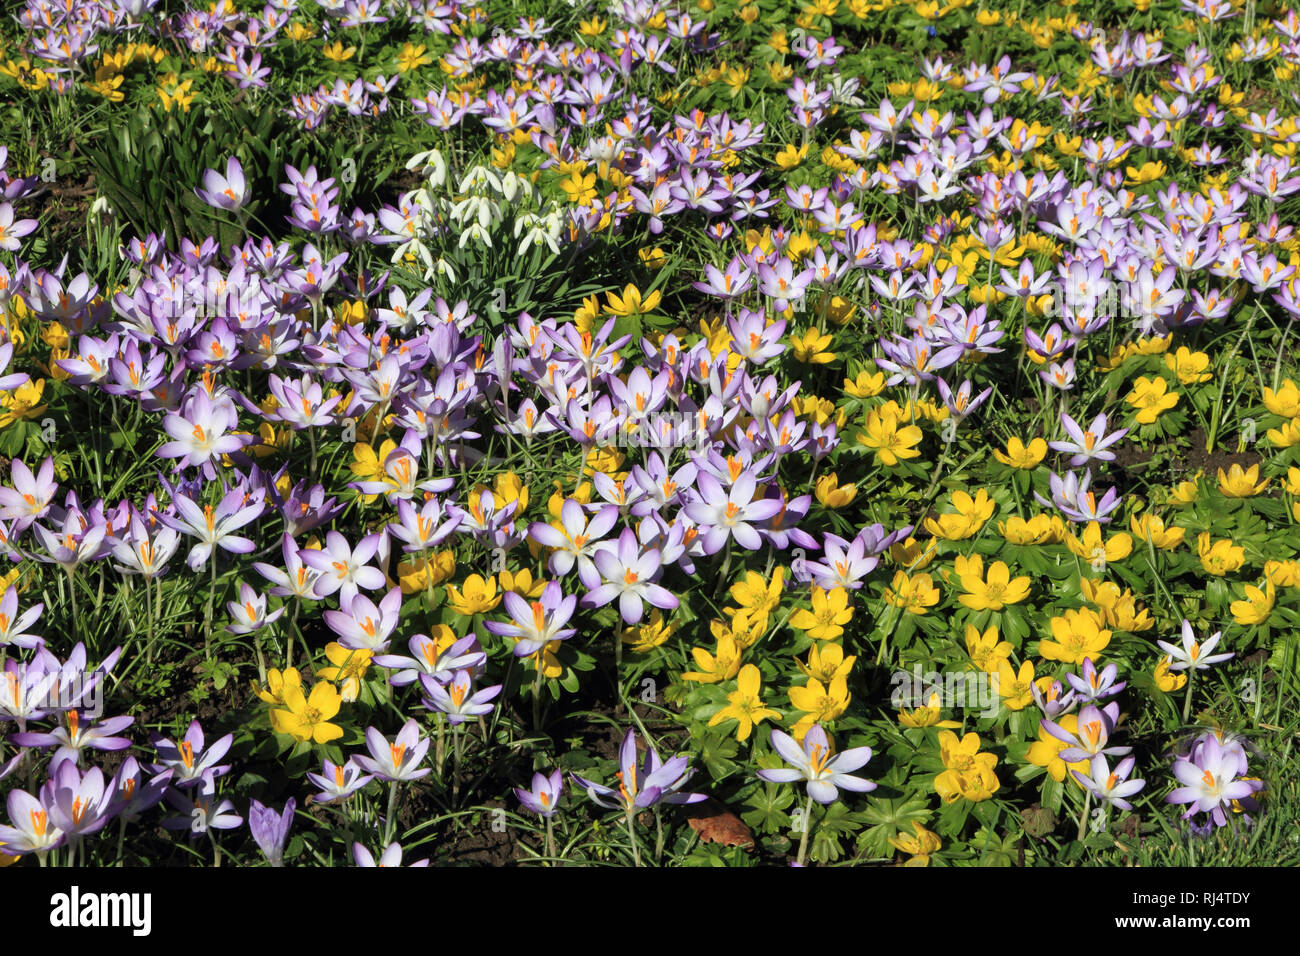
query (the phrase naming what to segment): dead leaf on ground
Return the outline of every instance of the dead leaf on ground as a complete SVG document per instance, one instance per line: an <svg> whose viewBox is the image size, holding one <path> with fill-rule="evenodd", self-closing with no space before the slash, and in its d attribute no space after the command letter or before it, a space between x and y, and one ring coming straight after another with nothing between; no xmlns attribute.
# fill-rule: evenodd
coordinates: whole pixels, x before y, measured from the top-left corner
<svg viewBox="0 0 1300 956"><path fill-rule="evenodd" d="M691 815L688 821L689 825L699 836L702 842L748 848L752 848L754 844L752 832L744 822L719 801L711 798L691 807Z"/></svg>

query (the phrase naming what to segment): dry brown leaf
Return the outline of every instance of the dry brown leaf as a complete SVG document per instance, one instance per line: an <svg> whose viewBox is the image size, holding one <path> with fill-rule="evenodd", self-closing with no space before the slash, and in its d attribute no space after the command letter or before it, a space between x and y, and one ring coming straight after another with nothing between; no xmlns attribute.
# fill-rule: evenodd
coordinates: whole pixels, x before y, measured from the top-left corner
<svg viewBox="0 0 1300 956"><path fill-rule="evenodd" d="M688 821L689 825L699 836L702 842L747 848L752 848L754 844L752 832L744 822L719 801L710 798L705 801L691 806L691 815Z"/></svg>

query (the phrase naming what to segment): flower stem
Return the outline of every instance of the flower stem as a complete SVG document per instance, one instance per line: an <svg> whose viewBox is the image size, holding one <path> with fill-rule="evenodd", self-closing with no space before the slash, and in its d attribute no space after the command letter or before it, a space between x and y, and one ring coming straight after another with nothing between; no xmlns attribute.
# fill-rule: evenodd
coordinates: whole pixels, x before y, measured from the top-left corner
<svg viewBox="0 0 1300 956"><path fill-rule="evenodd" d="M208 661L212 660L211 647L211 638L217 573L215 547L210 557L211 565L209 594L205 614L205 656Z"/></svg>
<svg viewBox="0 0 1300 956"><path fill-rule="evenodd" d="M555 862L556 853L553 824L553 815L546 816L546 850L549 861L549 865L554 866Z"/></svg>
<svg viewBox="0 0 1300 956"><path fill-rule="evenodd" d="M641 863L638 844L636 838L634 824L634 809L629 809L625 815L625 819L633 854L635 867L640 867Z"/></svg>
<svg viewBox="0 0 1300 956"><path fill-rule="evenodd" d="M813 803L813 797L808 795L804 809L802 833L801 836L797 859L797 864L802 867L805 863L807 847L811 828L811 819Z"/></svg>
<svg viewBox="0 0 1300 956"><path fill-rule="evenodd" d="M385 834L384 845L391 843L395 835L396 829L396 821L395 816L399 781L391 780L385 822Z"/></svg>
<svg viewBox="0 0 1300 956"><path fill-rule="evenodd" d="M1086 792L1082 811L1079 820L1077 839L1081 841L1085 838L1087 822L1091 807L1092 791L1090 790Z"/></svg>
<svg viewBox="0 0 1300 956"><path fill-rule="evenodd" d="M1187 678L1187 684L1182 715L1182 721L1185 725L1189 719L1191 709L1194 669L1189 667Z"/></svg>

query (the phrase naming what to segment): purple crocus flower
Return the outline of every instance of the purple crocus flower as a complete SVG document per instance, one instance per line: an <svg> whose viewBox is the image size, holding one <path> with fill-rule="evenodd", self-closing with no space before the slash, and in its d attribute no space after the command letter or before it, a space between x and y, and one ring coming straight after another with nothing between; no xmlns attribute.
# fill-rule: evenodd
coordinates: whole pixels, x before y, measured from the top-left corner
<svg viewBox="0 0 1300 956"><path fill-rule="evenodd" d="M67 834L52 821L52 796L42 787L41 800L22 790L12 790L7 797L7 808L11 826L0 825L0 842L8 855L43 854L64 844Z"/></svg>
<svg viewBox="0 0 1300 956"><path fill-rule="evenodd" d="M838 798L838 787L858 792L870 792L876 788L876 784L850 774L870 761L872 753L871 747L859 747L844 751L832 757L832 750L827 736L820 724L813 724L806 733L801 747L790 735L775 729L770 733L770 740L777 753L792 767L758 770L758 777L771 782L782 783L806 780L808 796L825 806Z"/></svg>
<svg viewBox="0 0 1300 956"><path fill-rule="evenodd" d="M565 596L558 581L547 582L538 600L529 602L515 592L507 591L504 596L505 607L512 619L511 623L485 622L484 626L493 634L515 638L514 654L518 657L527 657L538 652L550 642L564 640L576 633L576 629L564 627L574 613L577 603L577 595Z"/></svg>
<svg viewBox="0 0 1300 956"><path fill-rule="evenodd" d="M323 614L326 625L340 637L339 643L345 648L352 650L365 650L382 653L388 649L390 638L399 623L402 598L401 588L393 588L377 605L359 592L344 602L346 611L327 611Z"/></svg>
<svg viewBox="0 0 1300 956"><path fill-rule="evenodd" d="M1122 505L1117 489L1112 487L1098 500L1094 492L1088 490L1092 477L1091 470L1085 470L1082 479L1073 471L1067 472L1064 478L1053 472L1049 477L1050 501L1034 491L1034 497L1044 506L1054 506L1072 521L1083 523L1094 521L1105 524L1111 521L1110 515Z"/></svg>
<svg viewBox="0 0 1300 956"><path fill-rule="evenodd" d="M430 746L430 739L419 737L419 724L412 718L405 723L391 743L375 727L366 727L365 736L369 756L356 756L352 759L361 769L383 780L392 782L417 780L431 772L431 768L418 769Z"/></svg>
<svg viewBox="0 0 1300 956"><path fill-rule="evenodd" d="M278 813L255 800L251 800L248 823L251 834L272 867L282 867L284 846L292 823L296 804L292 796L287 802L282 812Z"/></svg>
<svg viewBox="0 0 1300 956"><path fill-rule="evenodd" d="M247 185L242 167L237 158L232 156L228 159L224 176L213 169L206 169L203 175L203 188L194 190L198 197L211 207L234 211L240 209L246 204L248 197Z"/></svg>
<svg viewBox="0 0 1300 956"><path fill-rule="evenodd" d="M389 677L389 683L395 686L405 686L415 682L419 678L427 677L436 684L444 684L450 681L458 670L466 669L476 673L486 662L486 654L479 649L475 633L470 633L439 652L439 642L424 634L413 635L407 643L412 656L384 654L375 656L372 661L373 665L395 670Z"/></svg>
<svg viewBox="0 0 1300 956"><path fill-rule="evenodd" d="M162 458L179 458L176 468L200 467L208 481L216 480L216 470L213 460L237 451L253 440L251 436L231 433L238 423L238 416L235 404L228 399L213 400L205 388L196 388L182 405L181 411L168 413L162 427L173 440L163 444L155 453Z"/></svg>
<svg viewBox="0 0 1300 956"><path fill-rule="evenodd" d="M0 520L14 520L13 532L17 534L23 531L48 510L59 484L53 480L54 470L53 457L47 457L35 476L22 460L14 459L11 466L11 477L14 488L0 487Z"/></svg>
<svg viewBox="0 0 1300 956"><path fill-rule="evenodd" d="M269 589L270 594L282 597L294 596L302 600L314 601L318 599L315 590L316 581L322 573L305 565L301 557L301 551L297 546L292 536L286 533L282 537L282 547L283 569L261 562L255 562L252 566L260 574L276 586Z"/></svg>
<svg viewBox="0 0 1300 956"><path fill-rule="evenodd" d="M0 599L0 647L7 645L28 649L39 647L44 641L39 635L25 632L27 628L34 624L40 617L44 608L44 603L37 603L20 614L17 588L11 585Z"/></svg>
<svg viewBox="0 0 1300 956"><path fill-rule="evenodd" d="M1170 671L1188 670L1207 670L1212 665L1229 659L1235 656L1233 652L1222 654L1210 654L1217 646L1222 636L1221 632L1214 633L1202 644L1197 641L1190 621L1184 619L1181 630L1182 642L1181 648L1165 641L1157 641L1157 646L1171 657Z"/></svg>
<svg viewBox="0 0 1300 956"><path fill-rule="evenodd" d="M1088 775L1076 770L1071 773L1080 785L1102 800L1122 810L1132 810L1132 805L1125 798L1135 794L1145 787L1145 779L1128 780L1135 763L1135 758L1129 756L1122 759L1112 773L1104 755L1098 754L1091 759Z"/></svg>
<svg viewBox="0 0 1300 956"><path fill-rule="evenodd" d="M1115 682L1118 675L1118 666L1114 663L1109 664L1099 672L1090 657L1085 657L1081 669L1081 675L1067 674L1066 678L1073 690L1071 696L1076 695L1078 699L1091 703L1116 695L1124 689L1126 682Z"/></svg>
<svg viewBox="0 0 1300 956"><path fill-rule="evenodd" d="M187 563L192 570L199 570L205 567L215 548L238 554L248 554L255 550L254 541L231 533L253 521L264 511L263 492L259 490L248 496L241 488L235 487L224 496L215 508L211 505L200 506L193 500L180 493L173 497L176 516L153 511L153 515L166 526L198 539L188 554Z"/></svg>
<svg viewBox="0 0 1300 956"><path fill-rule="evenodd" d="M106 791L103 773L98 767L92 768L83 775L73 761L65 761L52 766L50 778L42 789L42 802L49 807L51 821L75 842L102 829L111 819L112 790Z"/></svg>
<svg viewBox="0 0 1300 956"><path fill-rule="evenodd" d="M205 779L213 779L228 772L230 765L215 765L229 750L233 742L233 734L227 734L215 741L205 750L205 738L200 722L194 719L183 737L178 743L157 734L152 735L152 744L157 753L160 763L150 769L157 773L169 768L173 773L172 781L179 787L189 788Z"/></svg>
<svg viewBox="0 0 1300 956"><path fill-rule="evenodd" d="M50 732L23 732L12 735L9 739L21 746L39 748L58 747L50 761L52 767L64 762L79 763L82 750L87 748L104 751L116 751L128 748L131 744L130 738L114 736L135 722L132 716L120 716L93 723L86 721L81 711L75 708L65 711L66 727L61 726Z"/></svg>
<svg viewBox="0 0 1300 956"><path fill-rule="evenodd" d="M456 726L470 718L490 714L495 706L490 702L497 697L503 689L502 685L495 685L473 692L473 676L471 671L463 669L456 672L449 683L443 686L427 675L420 675L420 683L427 696L421 699L425 707L446 714L451 725Z"/></svg>
<svg viewBox="0 0 1300 956"><path fill-rule="evenodd" d="M582 599L583 606L600 608L618 598L623 621L629 625L640 621L644 611L643 600L667 611L678 607L679 601L671 592L654 582L662 571L660 551L652 548L644 551L634 530L625 527L616 544L611 543L596 552L594 562L605 582L592 590Z"/></svg>
<svg viewBox="0 0 1300 956"><path fill-rule="evenodd" d="M1249 771L1245 749L1239 741L1230 738L1222 740L1216 732L1209 732L1196 740L1187 755L1178 757L1173 766L1173 774L1183 786L1176 789L1165 799L1170 804L1189 804L1183 818L1190 819L1195 812L1209 813L1214 825L1221 827L1226 825L1225 807L1231 808L1233 801L1245 801L1263 786L1262 781L1240 779Z"/></svg>
<svg viewBox="0 0 1300 956"><path fill-rule="evenodd" d="M754 526L770 519L781 510L782 502L778 499L754 498L757 483L752 470L743 470L728 490L708 471L701 470L696 479L697 499L686 504L683 509L686 515L700 526L705 554L717 553L731 537L742 547L748 550L759 550L762 546L762 539Z"/></svg>
<svg viewBox="0 0 1300 956"><path fill-rule="evenodd" d="M1098 754L1125 756L1131 752L1131 747L1108 747L1109 736L1113 733L1119 717L1119 702L1112 702L1103 708L1089 703L1080 709L1077 718L1077 733L1071 733L1052 721L1044 719L1039 723L1047 733L1066 744L1067 748L1060 752L1059 757L1067 764L1090 759Z"/></svg>
<svg viewBox="0 0 1300 956"><path fill-rule="evenodd" d="M326 536L325 546L321 549L303 549L298 553L304 565L320 573L315 590L316 597L322 598L339 591L341 601L349 600L358 593L358 589L377 590L386 584L383 572L367 563L375 556L380 544L380 534L365 535L353 549L345 537L337 531L329 531Z"/></svg>
<svg viewBox="0 0 1300 956"><path fill-rule="evenodd" d="M1103 413L1098 415L1085 431L1069 415L1061 413L1060 421L1070 440L1049 442L1049 447L1057 451L1072 454L1069 463L1072 468L1080 467L1092 460L1111 461L1115 459L1115 453L1105 450L1111 445L1117 442L1129 432L1127 428L1107 433L1107 416Z"/></svg>
<svg viewBox="0 0 1300 956"><path fill-rule="evenodd" d="M322 774L306 773L307 779L322 792L309 799L321 804L346 799L374 779L373 775L364 774L353 758L340 765L335 764L328 758L324 758Z"/></svg>
<svg viewBox="0 0 1300 956"><path fill-rule="evenodd" d="M189 831L191 839L195 839L211 830L228 830L240 827L244 821L236 812L232 801L228 799L217 800L215 781L212 773L204 773L200 779L192 797L185 792L175 789L166 790L165 800L179 812L179 816L169 817L163 821L163 826L168 829Z"/></svg>
<svg viewBox="0 0 1300 956"><path fill-rule="evenodd" d="M241 581L239 585L240 599L236 602L227 602L227 609L234 623L227 625L227 629L233 634L247 634L261 629L272 623L282 615L285 609L283 606L267 615L266 596L259 594L248 584Z"/></svg>
<svg viewBox="0 0 1300 956"><path fill-rule="evenodd" d="M648 747L643 765L639 768L636 763L637 755L636 738L633 730L629 730L620 748L619 755L620 770L617 775L620 783L617 789L592 782L576 774L570 774L575 783L584 788L592 801L606 809L621 810L628 815L661 802L676 804L690 804L707 799L705 794L679 792L693 773L689 766L689 757L683 755L662 763L654 747Z"/></svg>
<svg viewBox="0 0 1300 956"><path fill-rule="evenodd" d="M134 756L128 756L119 768L108 788L113 804L111 813L126 822L134 822L145 812L162 802L165 791L173 776L173 770L167 769L155 774L146 783L141 766Z"/></svg>
<svg viewBox="0 0 1300 956"><path fill-rule="evenodd" d="M600 574L593 559L605 535L613 528L619 517L618 508L612 505L606 506L588 520L580 503L568 497L561 507L559 527L543 522L534 522L529 526L528 535L538 543L553 550L548 563L549 572L558 577L565 575L577 564L579 578L589 591L600 586Z"/></svg>
<svg viewBox="0 0 1300 956"><path fill-rule="evenodd" d="M385 849L379 860L376 861L370 851L359 842L354 842L353 847L353 857L356 867L378 868L400 868L403 851L401 845L396 842L390 843ZM411 867L426 867L430 864L427 858L407 865Z"/></svg>
<svg viewBox="0 0 1300 956"><path fill-rule="evenodd" d="M562 771L557 768L548 775L538 772L534 773L530 789L515 788L514 793L525 808L544 817L553 816L557 810L563 787Z"/></svg>

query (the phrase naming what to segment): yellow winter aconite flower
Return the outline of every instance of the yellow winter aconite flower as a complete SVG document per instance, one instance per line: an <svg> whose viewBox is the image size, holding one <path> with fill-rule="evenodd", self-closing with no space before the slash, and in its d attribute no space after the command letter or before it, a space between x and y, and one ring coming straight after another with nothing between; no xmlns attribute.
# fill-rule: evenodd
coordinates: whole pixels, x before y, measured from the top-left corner
<svg viewBox="0 0 1300 956"><path fill-rule="evenodd" d="M828 508L835 509L844 507L853 501L857 493L857 486L853 484L839 485L837 473L832 472L819 478L815 485L815 495L819 503Z"/></svg>
<svg viewBox="0 0 1300 956"><path fill-rule="evenodd" d="M463 583L460 589L450 584L445 586L449 606L457 613L466 616L491 612L501 603L502 596L497 589L497 581L495 575L484 579L480 574L471 574Z"/></svg>
<svg viewBox="0 0 1300 956"><path fill-rule="evenodd" d="M851 698L845 677L841 676L830 681L828 685L812 677L806 685L789 689L788 696L793 708L806 714L792 727L792 735L800 742L814 723L822 723L833 720L844 713Z"/></svg>
<svg viewBox="0 0 1300 956"><path fill-rule="evenodd" d="M889 838L889 842L896 850L909 855L909 859L902 865L906 867L924 867L929 865L930 856L942 849L942 842L937 834L927 829L916 821L911 821L914 835L901 832L897 836Z"/></svg>
<svg viewBox="0 0 1300 956"><path fill-rule="evenodd" d="M1288 587L1295 588L1300 587L1300 561L1291 560L1287 561L1267 561L1264 566L1264 575L1267 581L1277 587ZM0 589L4 588L4 582L0 580Z"/></svg>
<svg viewBox="0 0 1300 956"><path fill-rule="evenodd" d="M900 460L919 457L920 453L915 447L922 440L923 434L919 426L902 423L896 414L882 413L882 409L873 409L867 413L863 430L857 435L857 441L872 450L880 464L889 467L897 465Z"/></svg>
<svg viewBox="0 0 1300 956"><path fill-rule="evenodd" d="M1156 548L1163 550L1172 550L1184 543L1185 529L1177 526L1167 527L1160 517L1150 514L1134 515L1130 520L1130 528L1139 543L1149 543Z"/></svg>
<svg viewBox="0 0 1300 956"><path fill-rule="evenodd" d="M828 333L822 333L815 327L810 327L798 335L791 334L790 341L792 350L795 360L807 364L826 364L835 360L836 354L828 350L833 337Z"/></svg>
<svg viewBox="0 0 1300 956"><path fill-rule="evenodd" d="M418 593L439 585L446 581L454 574L456 566L453 551L445 550L428 557L413 556L410 560L399 562L397 566L398 580L403 594Z"/></svg>
<svg viewBox="0 0 1300 956"><path fill-rule="evenodd" d="M559 182L560 188L564 191L569 202L576 205L587 205L595 198L596 194L595 184L596 180L595 172L584 175L580 170L575 170Z"/></svg>
<svg viewBox="0 0 1300 956"><path fill-rule="evenodd" d="M1015 545L1037 545L1052 543L1056 530L1050 516L1043 514L1038 514L1028 519L1024 519L1014 515L997 523L998 530L1005 540Z"/></svg>
<svg viewBox="0 0 1300 956"><path fill-rule="evenodd" d="M1089 763L1086 759L1067 765L1058 755L1070 746L1049 733L1040 725L1037 741L1031 745L1025 757L1033 765L1045 767L1052 778L1061 783L1065 778L1067 769L1071 771L1077 770L1086 774ZM1065 714L1055 722L1068 734L1077 734L1077 714Z"/></svg>
<svg viewBox="0 0 1300 956"><path fill-rule="evenodd" d="M1283 487L1286 492L1294 496L1300 496L1300 467L1290 467L1285 481Z"/></svg>
<svg viewBox="0 0 1300 956"><path fill-rule="evenodd" d="M819 587L814 587L811 600L812 610L801 609L792 614L789 621L790 626L806 632L812 639L834 641L844 633L843 625L849 622L854 614L845 588L835 588L829 592Z"/></svg>
<svg viewBox="0 0 1300 956"><path fill-rule="evenodd" d="M710 622L710 631L715 640L720 642L725 638L732 640L741 651L753 646L763 637L767 630L769 619L767 614L753 615L745 610L724 607L723 612L728 615L728 620L715 619Z"/></svg>
<svg viewBox="0 0 1300 956"><path fill-rule="evenodd" d="M799 166L807 156L810 146L806 144L800 147L796 147L792 144L786 144L775 156L776 167L783 172L787 172Z"/></svg>
<svg viewBox="0 0 1300 956"><path fill-rule="evenodd" d="M890 558L897 564L907 570L922 570L930 565L938 552L937 543L932 539L926 542L924 549L914 537L910 536L903 541L898 542L891 546L889 552Z"/></svg>
<svg viewBox="0 0 1300 956"><path fill-rule="evenodd" d="M262 689L255 681L252 685L254 691L261 700L276 707L285 707L285 688L291 686L301 688L301 676L297 668L288 668L283 671L273 668L267 671L267 678L268 688Z"/></svg>
<svg viewBox="0 0 1300 956"><path fill-rule="evenodd" d="M498 576L503 598L506 592L513 592L529 601L540 599L547 583L543 580L534 578L530 569L524 568L514 572L504 569L499 572Z"/></svg>
<svg viewBox="0 0 1300 956"><path fill-rule="evenodd" d="M372 651L364 649L349 649L336 642L329 642L325 648L326 656L332 666L320 669L316 673L317 677L338 684L343 702L350 703L357 699L361 685L361 681L370 665L372 657Z"/></svg>
<svg viewBox="0 0 1300 956"><path fill-rule="evenodd" d="M638 248L638 257L645 266L655 272L666 265L668 261L668 254L659 246L651 247L647 247Z"/></svg>
<svg viewBox="0 0 1300 956"><path fill-rule="evenodd" d="M1282 449L1289 448L1300 443L1300 416L1276 428L1271 428L1266 431L1266 436L1274 447Z"/></svg>
<svg viewBox="0 0 1300 956"><path fill-rule="evenodd" d="M981 671L990 674L998 673L1003 663L1008 660L1013 649L1009 642L999 640L999 633L996 626L990 626L982 634L974 625L966 624L965 641L968 653L975 664Z"/></svg>
<svg viewBox="0 0 1300 956"><path fill-rule="evenodd" d="M1244 585L1245 599L1231 602L1230 610L1237 623L1243 626L1252 626L1264 624L1270 618L1275 602L1275 586L1270 580L1263 591L1253 585Z"/></svg>
<svg viewBox="0 0 1300 956"><path fill-rule="evenodd" d="M997 763L996 755L978 752L982 742L976 733L970 732L959 740L952 731L944 730L939 733L940 756L946 769L934 781L936 793L948 804L964 798L976 802L990 798L1001 786L994 770Z"/></svg>
<svg viewBox="0 0 1300 956"><path fill-rule="evenodd" d="M309 697L304 697L301 685L284 684L283 695L285 709L273 710L270 715L272 726L277 732L287 734L300 741L313 741L318 744L324 744L343 736L343 728L328 721L339 713L342 700L339 691L328 681L319 681L313 687Z"/></svg>
<svg viewBox="0 0 1300 956"><path fill-rule="evenodd" d="M1268 387L1264 387L1262 396L1264 405L1269 412L1287 419L1291 419L1300 416L1300 388L1291 378L1284 379L1277 391Z"/></svg>
<svg viewBox="0 0 1300 956"><path fill-rule="evenodd" d="M344 47L342 41L337 40L333 43L322 47L322 53L326 58L336 62L343 62L351 58L356 54L357 48L353 46Z"/></svg>
<svg viewBox="0 0 1300 956"><path fill-rule="evenodd" d="M1018 711L1033 703L1033 689L1035 682L1035 669L1033 663L1027 660L1022 663L1018 671L1014 669L1008 660L1004 659L999 665L997 687L998 693L1009 710ZM1039 679L1039 691L1046 691L1052 682L1050 676Z"/></svg>
<svg viewBox="0 0 1300 956"><path fill-rule="evenodd" d="M45 386L45 379L33 381L30 380L10 392L0 392L0 404L4 408L0 413L0 429L22 420L36 418L47 410L48 406L39 404L42 398Z"/></svg>
<svg viewBox="0 0 1300 956"><path fill-rule="evenodd" d="M1145 377L1139 377L1134 382L1134 387L1126 397L1126 401L1133 407L1138 410L1135 419L1138 424L1153 424L1163 412L1172 408L1179 402L1179 393L1168 391L1168 384L1163 378L1149 379Z"/></svg>
<svg viewBox="0 0 1300 956"><path fill-rule="evenodd" d="M1232 464L1227 473L1220 467L1217 472L1220 492L1226 496L1235 498L1250 497L1260 494L1269 483L1269 478L1257 483L1259 476L1259 464L1253 465L1247 470L1243 470L1240 464Z"/></svg>
<svg viewBox="0 0 1300 956"><path fill-rule="evenodd" d="M1180 383L1184 385L1199 384L1210 380L1213 374L1207 371L1211 360L1206 353L1199 351L1194 352L1182 345L1175 353L1165 355L1165 366L1176 375Z"/></svg>
<svg viewBox="0 0 1300 956"><path fill-rule="evenodd" d="M494 481L494 499L498 508L504 507L513 503L517 504L515 513L516 517L521 517L526 510L530 500L528 487L514 471L498 473Z"/></svg>
<svg viewBox="0 0 1300 956"><path fill-rule="evenodd" d="M953 493L951 502L955 512L940 515L936 518L926 518L925 527L933 536L949 540L962 540L976 535L995 511L996 506L985 489L980 488L974 497L962 490L958 490Z"/></svg>
<svg viewBox="0 0 1300 956"><path fill-rule="evenodd" d="M1124 560L1133 552L1133 541L1130 535L1120 531L1103 541L1100 523L1091 520L1086 526L1081 536L1068 535L1066 543L1071 552L1088 562L1116 562Z"/></svg>
<svg viewBox="0 0 1300 956"><path fill-rule="evenodd" d="M725 636L718 641L716 655L696 646L691 652L699 671L684 672L682 676L683 680L694 681L702 683L715 683L736 677L741 665L741 650L731 636Z"/></svg>
<svg viewBox="0 0 1300 956"><path fill-rule="evenodd" d="M844 383L844 389L847 394L856 398L869 398L880 394L885 389L886 377L884 372L871 373L863 370L852 380L845 378Z"/></svg>
<svg viewBox="0 0 1300 956"><path fill-rule="evenodd" d="M397 57L397 69L399 73L407 73L426 65L430 65L433 61L433 57L426 52L426 47L422 44L416 45L406 41Z"/></svg>
<svg viewBox="0 0 1300 956"><path fill-rule="evenodd" d="M1027 575L1011 579L1009 566L1001 561L995 561L989 566L986 579L982 574L978 563L970 573L959 574L960 585L967 593L959 595L959 602L973 610L1000 610L1007 605L1019 603L1029 595L1030 579Z"/></svg>
<svg viewBox="0 0 1300 956"><path fill-rule="evenodd" d="M1112 632L1102 626L1104 622L1100 615L1092 609L1085 608L1076 610L1067 610L1060 616L1053 616L1049 621L1052 638L1040 641L1038 652L1043 658L1070 664L1081 664L1086 656L1096 661L1101 651L1110 643Z"/></svg>
<svg viewBox="0 0 1300 956"><path fill-rule="evenodd" d="M606 293L608 302L605 308L606 313L620 316L641 315L652 312L661 303L662 295L657 289L643 298L642 293L633 284L626 284L621 296L611 291Z"/></svg>
<svg viewBox="0 0 1300 956"><path fill-rule="evenodd" d="M1168 170L1163 162L1148 161L1138 168L1130 166L1126 168L1126 182L1131 185L1143 185L1161 179Z"/></svg>
<svg viewBox="0 0 1300 956"><path fill-rule="evenodd" d="M785 567L778 566L774 570L770 583L758 572L747 572L743 578L734 583L729 592L731 596L748 615L765 619L779 606L785 587ZM724 613L736 613L730 609L724 609Z"/></svg>
<svg viewBox="0 0 1300 956"><path fill-rule="evenodd" d="M713 715L709 722L709 726L715 726L728 719L735 719L739 722L737 741L744 741L749 737L755 725L766 719L780 719L781 715L778 711L765 707L761 695L761 676L758 667L752 664L748 664L740 669L737 678L737 689L727 695L728 705Z"/></svg>
<svg viewBox="0 0 1300 956"><path fill-rule="evenodd" d="M900 708L899 715L899 723L906 727L919 728L929 727L957 728L961 726L960 722L949 720L941 720L941 702L938 693L932 693L927 704L920 705L909 711L905 708Z"/></svg>
<svg viewBox="0 0 1300 956"><path fill-rule="evenodd" d="M293 21L286 29L286 35L296 43L300 44L311 38L315 35L315 29L314 25L303 21Z"/></svg>
<svg viewBox="0 0 1300 956"><path fill-rule="evenodd" d="M845 656L841 646L833 643L827 643L820 645L814 644L810 649L807 663L796 660L799 669L807 676L828 685L838 678L846 679L857 659L855 655Z"/></svg>
<svg viewBox="0 0 1300 956"><path fill-rule="evenodd" d="M1194 504L1199 498L1199 484L1200 472L1195 478L1181 482L1173 487L1170 492L1170 502L1176 505L1183 506Z"/></svg>
<svg viewBox="0 0 1300 956"><path fill-rule="evenodd" d="M920 615L926 614L929 607L936 605L940 599L940 592L933 584L931 576L927 573L921 573L910 576L905 572L900 570L895 573L890 585L884 591L883 597L889 603L909 613Z"/></svg>
<svg viewBox="0 0 1300 956"><path fill-rule="evenodd" d="M636 653L646 653L663 644L675 633L678 625L674 622L665 622L662 611L654 607L647 619L639 624L624 628L621 639Z"/></svg>
<svg viewBox="0 0 1300 956"><path fill-rule="evenodd" d="M1023 470L1031 470L1040 464L1048 451L1047 442L1041 438L1033 438L1027 446L1020 438L1014 436L1008 439L1005 452L995 448L992 453L995 459L1007 466Z"/></svg>
<svg viewBox="0 0 1300 956"><path fill-rule="evenodd" d="M1174 692L1183 688L1188 679L1187 672L1177 672L1171 670L1172 660L1171 656L1164 656L1154 670L1154 680L1157 687L1162 691L1166 693Z"/></svg>
<svg viewBox="0 0 1300 956"><path fill-rule="evenodd" d="M1244 548L1236 545L1229 539L1212 540L1209 532L1202 532L1198 537L1198 553L1202 566L1207 573L1217 576L1223 576L1241 568L1244 563Z"/></svg>

